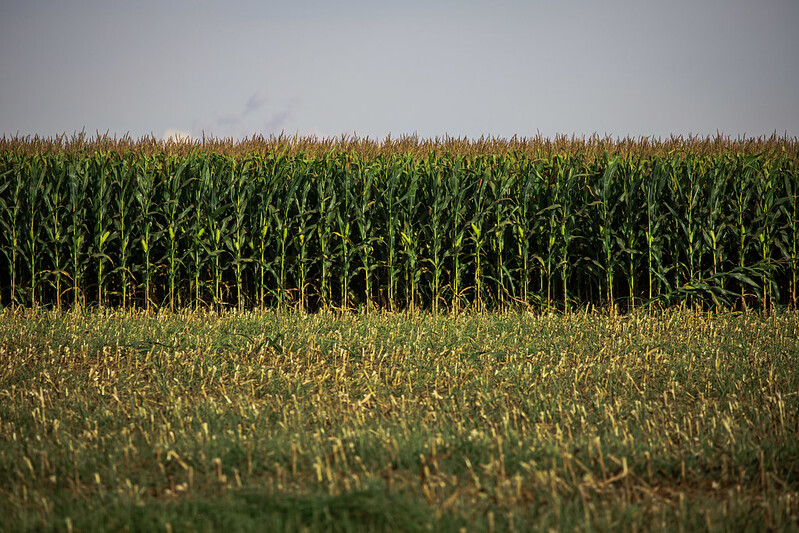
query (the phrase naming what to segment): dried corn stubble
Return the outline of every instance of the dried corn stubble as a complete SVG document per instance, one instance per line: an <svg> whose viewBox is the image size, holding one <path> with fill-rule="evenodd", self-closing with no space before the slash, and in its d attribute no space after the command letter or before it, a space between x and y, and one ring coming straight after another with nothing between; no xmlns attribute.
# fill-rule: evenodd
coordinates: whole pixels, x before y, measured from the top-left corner
<svg viewBox="0 0 799 533"><path fill-rule="evenodd" d="M459 528L540 529L550 527L656 530L701 527L732 527L744 518L755 527L786 529L797 527L797 382L795 374L799 324L794 313L766 318L752 314L708 316L685 311L619 316L577 313L553 316L528 314L456 316L374 313L364 316L328 314L183 312L178 315L106 310L88 313L38 311L4 311L0 320L0 393L3 397L0 431L0 476L7 480L0 505L12 529L61 527L68 518L76 529L160 528L167 522L199 526L221 514L247 528L291 524L316 530L347 525L355 529Z"/></svg>

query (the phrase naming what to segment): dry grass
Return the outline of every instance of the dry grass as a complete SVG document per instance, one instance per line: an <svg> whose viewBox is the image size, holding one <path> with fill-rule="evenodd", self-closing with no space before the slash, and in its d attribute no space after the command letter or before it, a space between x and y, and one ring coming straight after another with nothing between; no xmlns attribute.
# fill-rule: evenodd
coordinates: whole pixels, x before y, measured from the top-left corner
<svg viewBox="0 0 799 533"><path fill-rule="evenodd" d="M544 315L515 314L474 316L373 314L366 316L259 312L246 314L94 312L3 311L0 320L0 504L7 530L342 530L655 530L787 530L799 528L799 322L795 313L766 318L753 314L712 316L684 311L614 317L594 314Z"/></svg>

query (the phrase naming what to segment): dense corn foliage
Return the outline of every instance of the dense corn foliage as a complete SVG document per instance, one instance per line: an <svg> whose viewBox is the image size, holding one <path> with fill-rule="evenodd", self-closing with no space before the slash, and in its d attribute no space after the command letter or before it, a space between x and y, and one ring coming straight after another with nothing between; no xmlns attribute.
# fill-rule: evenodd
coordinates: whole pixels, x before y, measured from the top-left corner
<svg viewBox="0 0 799 533"><path fill-rule="evenodd" d="M797 140L632 142L582 141L441 141L437 144L410 139L380 143L352 140L335 144L283 138L260 144L121 142L12 139L0 143L0 304L5 305L188 307L199 306L337 308L501 309L513 306L559 307L690 303L708 306L769 308L797 303Z"/></svg>

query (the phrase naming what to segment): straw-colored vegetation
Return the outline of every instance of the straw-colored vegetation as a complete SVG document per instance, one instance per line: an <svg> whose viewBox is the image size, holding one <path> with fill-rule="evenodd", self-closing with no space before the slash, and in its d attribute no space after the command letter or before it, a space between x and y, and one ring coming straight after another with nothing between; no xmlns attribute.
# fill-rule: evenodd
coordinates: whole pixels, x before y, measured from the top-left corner
<svg viewBox="0 0 799 533"><path fill-rule="evenodd" d="M428 314L310 315L289 312L148 314L128 311L71 312L6 310L0 317L0 510L3 530L132 530L389 531L638 530L796 530L799 526L799 324L796 314L711 316L682 311L614 317L596 314L435 316Z"/></svg>

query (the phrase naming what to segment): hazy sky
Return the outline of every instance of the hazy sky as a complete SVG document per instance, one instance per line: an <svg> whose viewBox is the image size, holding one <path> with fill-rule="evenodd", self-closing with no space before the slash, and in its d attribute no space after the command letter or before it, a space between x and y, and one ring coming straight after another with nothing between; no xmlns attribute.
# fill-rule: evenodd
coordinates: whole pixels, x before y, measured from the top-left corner
<svg viewBox="0 0 799 533"><path fill-rule="evenodd" d="M328 136L353 133L374 138L416 133L422 137L572 135L651 136L688 135L799 135L799 0L541 0L447 1L425 0L264 1L0 0L0 136L70 133L76 132L163 136L174 129L196 136L235 137L279 133Z"/></svg>

